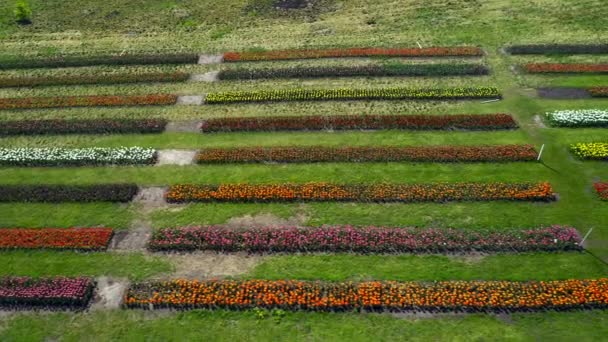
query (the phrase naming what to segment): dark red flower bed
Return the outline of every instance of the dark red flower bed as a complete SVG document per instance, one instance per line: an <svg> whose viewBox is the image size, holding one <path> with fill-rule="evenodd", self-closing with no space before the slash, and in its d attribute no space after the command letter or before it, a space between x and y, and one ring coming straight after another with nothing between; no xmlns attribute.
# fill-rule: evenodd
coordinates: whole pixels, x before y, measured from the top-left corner
<svg viewBox="0 0 608 342"><path fill-rule="evenodd" d="M11 77L0 77L0 88L5 87L31 87L40 86L63 85L98 84L118 84L131 83L154 82L181 82L185 81L189 78L189 74L182 72L157 72L153 73L133 73L90 75L73 75L51 76L33 76Z"/></svg>
<svg viewBox="0 0 608 342"><path fill-rule="evenodd" d="M481 115L455 114L453 115L341 115L331 116L257 117L215 118L203 122L201 129L204 132L273 131L310 130L326 130L387 129L432 130L449 130L453 129L474 130L487 130L514 129L519 127L512 116L507 114L493 114Z"/></svg>
<svg viewBox="0 0 608 342"><path fill-rule="evenodd" d="M159 133L163 132L168 121L164 119L109 119L75 120L49 119L51 120L29 120L7 121L0 121L0 136L19 135L63 134L116 134L137 133L141 134L148 133Z"/></svg>
<svg viewBox="0 0 608 342"><path fill-rule="evenodd" d="M0 61L0 69L42 68L79 67L84 66L107 65L138 65L161 64L196 64L199 58L199 54L187 53L180 54L127 54L113 55L91 56L63 56L51 57L29 58L17 58Z"/></svg>
<svg viewBox="0 0 608 342"><path fill-rule="evenodd" d="M251 61L276 60L303 59L329 58L352 57L427 57L460 56L483 56L483 50L476 47L433 47L429 48L358 48L336 49L289 50L281 50L257 52L230 52L224 53L224 61L228 62Z"/></svg>
<svg viewBox="0 0 608 342"><path fill-rule="evenodd" d="M588 91L590 93L592 97L608 97L608 87L591 87L593 88L589 88Z"/></svg>
<svg viewBox="0 0 608 342"><path fill-rule="evenodd" d="M424 229L412 228L358 227L346 226L326 226L318 228L284 227L270 227L235 229L212 226L201 227L167 228L155 231L148 247L154 251L183 251L206 250L225 252L245 251L252 253L269 253L284 252L288 253L309 252L397 253L437 253L478 251L489 252L515 252L580 250L580 235L575 228L556 226L541 229L503 230Z"/></svg>
<svg viewBox="0 0 608 342"><path fill-rule="evenodd" d="M604 200L608 201L608 183L606 182L596 182L595 184L594 182L594 187L599 197L603 200Z"/></svg>
<svg viewBox="0 0 608 342"><path fill-rule="evenodd" d="M2 228L0 231L0 249L69 249L93 251L98 250L105 250L108 246L113 235L113 230L110 228L71 228L67 229L55 228L48 228L22 229L18 228L12 229L6 229Z"/></svg>
<svg viewBox="0 0 608 342"><path fill-rule="evenodd" d="M176 103L177 99L177 95L167 94L156 94L152 95L109 96L77 96L55 97L41 97L19 98L0 98L0 110L15 109L57 108L64 107L80 107L103 106L131 106L154 105L171 105Z"/></svg>
<svg viewBox="0 0 608 342"><path fill-rule="evenodd" d="M138 187L134 184L102 184L98 185L0 185L0 202L93 202L97 201L114 202L129 202L138 193Z"/></svg>
<svg viewBox="0 0 608 342"><path fill-rule="evenodd" d="M555 54L608 54L608 44L532 44L530 45L516 45L505 48L509 53L522 55L529 54L548 54L546 55Z"/></svg>
<svg viewBox="0 0 608 342"><path fill-rule="evenodd" d="M536 160L538 154L531 145L505 145L501 146L448 146L406 147L324 147L320 146L308 147L255 147L233 148L210 148L199 151L196 157L197 162L201 164L218 163L242 163L271 162L294 163L325 162L384 162L401 161L424 162L499 162L532 161Z"/></svg>
<svg viewBox="0 0 608 342"><path fill-rule="evenodd" d="M76 309L86 307L92 298L95 285L91 279L82 277L80 278L66 278L62 277L48 278L10 277L4 277L0 279L0 307L12 309L23 307L28 308L32 307L41 308L67 308Z"/></svg>
<svg viewBox="0 0 608 342"><path fill-rule="evenodd" d="M523 66L524 70L529 73L608 73L608 64L575 63L530 63Z"/></svg>

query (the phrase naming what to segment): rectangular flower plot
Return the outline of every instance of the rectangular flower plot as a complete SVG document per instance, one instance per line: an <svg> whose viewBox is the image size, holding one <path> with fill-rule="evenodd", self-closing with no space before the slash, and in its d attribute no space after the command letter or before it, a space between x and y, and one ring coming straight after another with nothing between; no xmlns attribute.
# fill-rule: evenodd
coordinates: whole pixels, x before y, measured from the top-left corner
<svg viewBox="0 0 608 342"><path fill-rule="evenodd" d="M282 50L247 52L225 52L223 58L225 62L262 61L275 60L309 59L328 58L361 57L449 57L453 56L468 57L476 57L483 56L483 50L477 47L432 47L428 48L349 48L327 49L289 50Z"/></svg>
<svg viewBox="0 0 608 342"><path fill-rule="evenodd" d="M25 109L51 108L74 107L115 106L133 106L156 105L172 105L176 103L177 99L177 95L167 94L154 94L152 95L129 95L77 96L53 97L37 97L15 98L0 98L0 110Z"/></svg>
<svg viewBox="0 0 608 342"><path fill-rule="evenodd" d="M158 152L154 149L139 147L121 147L119 148L79 148L75 149L65 148L0 148L0 165L5 166L75 166L98 165L138 165L155 164Z"/></svg>
<svg viewBox="0 0 608 342"><path fill-rule="evenodd" d="M523 70L528 73L594 73L601 74L608 73L608 64L579 63L531 63L523 65Z"/></svg>
<svg viewBox="0 0 608 342"><path fill-rule="evenodd" d="M547 116L552 125L563 127L608 127L608 110L592 109L584 109L582 110L560 110L548 113Z"/></svg>
<svg viewBox="0 0 608 342"><path fill-rule="evenodd" d="M0 185L0 202L49 202L53 203L66 202L130 202L139 190L136 184L100 184L98 185Z"/></svg>
<svg viewBox="0 0 608 342"><path fill-rule="evenodd" d="M608 97L608 87L590 87L592 88L588 88L587 90L592 97L599 97L603 98Z"/></svg>
<svg viewBox="0 0 608 342"><path fill-rule="evenodd" d="M130 54L110 55L88 56L61 56L41 58L24 58L9 60L5 60L0 63L0 70L5 69L40 68L52 68L75 67L102 65L139 65L162 64L196 64L199 58L199 54L187 53L180 54Z"/></svg>
<svg viewBox="0 0 608 342"><path fill-rule="evenodd" d="M263 131L335 130L380 129L426 130L491 130L514 129L519 127L511 115L505 114L454 114L452 115L356 115L316 116L252 117L240 117L234 118L230 117L209 119L203 122L201 129L203 133L220 132Z"/></svg>
<svg viewBox="0 0 608 342"><path fill-rule="evenodd" d="M345 185L325 183L288 184L266 184L254 185L244 184L198 185L184 184L171 186L165 195L166 200L173 203L198 202L271 202L326 201L366 202L437 202L460 201L491 201L500 200L523 201L552 201L556 198L550 183L451 183L423 184L399 184Z"/></svg>
<svg viewBox="0 0 608 342"><path fill-rule="evenodd" d="M59 228L45 228L23 229L22 228L8 229L3 229L0 229L0 249L43 249L66 250L72 250L95 251L106 250L113 235L113 230L110 228L69 228L65 229Z"/></svg>
<svg viewBox="0 0 608 342"><path fill-rule="evenodd" d="M608 160L608 143L579 143L571 145L571 149L574 154L583 159L596 160Z"/></svg>
<svg viewBox="0 0 608 342"><path fill-rule="evenodd" d="M516 55L542 54L549 55L557 55L562 54L566 55L581 54L608 54L608 44L533 44L529 45L514 45L506 48L505 50L510 53Z"/></svg>
<svg viewBox="0 0 608 342"><path fill-rule="evenodd" d="M131 285L125 297L126 308L159 309L165 308L184 309L225 309L240 310L258 307L271 309L276 308L292 310L337 311L368 310L399 311L447 311L464 312L554 310L608 308L608 277L599 279L513 282L509 281L457 281L423 282L370 281L362 282L332 282L285 280L221 280L199 281L178 280L161 282L136 283Z"/></svg>
<svg viewBox="0 0 608 342"><path fill-rule="evenodd" d="M366 254L377 253L441 253L478 251L485 252L513 252L581 250L580 242L581 238L577 230L570 227L555 226L546 228L517 230L511 229L499 230L430 229L338 226L324 226L319 228L305 227L255 227L239 229L233 229L216 226L204 226L202 227L167 228L155 231L149 244L149 249L153 251L194 251L198 250L228 252L245 251L251 253L295 253L318 252L349 252Z"/></svg>
<svg viewBox="0 0 608 342"><path fill-rule="evenodd" d="M92 299L95 285L91 279L82 277L80 278L66 278L62 277L48 278L8 277L2 277L0 280L0 307L7 309L32 308L55 309L84 309Z"/></svg>
<svg viewBox="0 0 608 342"><path fill-rule="evenodd" d="M117 84L155 82L182 82L187 80L190 75L183 72L158 72L154 73L124 73L110 74L88 75L74 75L52 76L18 76L7 77L9 76L0 77L0 88L17 87L30 87L43 86L66 85L99 84Z"/></svg>
<svg viewBox="0 0 608 342"><path fill-rule="evenodd" d="M220 71L218 78L221 80L241 80L262 79L285 78L311 78L334 77L378 77L433 76L463 76L486 75L490 73L486 66L478 64L403 64L401 65L390 65L384 66L378 65L356 66L308 67L296 67L282 68L228 69Z"/></svg>
<svg viewBox="0 0 608 342"><path fill-rule="evenodd" d="M497 88L489 87L465 88L388 88L366 89L298 89L276 90L241 91L216 92L207 94L205 104L221 104L267 102L294 101L338 101L361 100L460 100L489 98L494 99L502 97Z"/></svg>
<svg viewBox="0 0 608 342"><path fill-rule="evenodd" d="M452 146L398 147L338 147L340 148L318 146L310 147L256 147L234 148L211 148L200 150L195 158L198 164L236 163L254 163L269 162L292 163L331 162L397 162L401 161L420 162L501 162L536 161L537 153L531 145L503 145L501 146Z"/></svg>
<svg viewBox="0 0 608 342"><path fill-rule="evenodd" d="M593 186L599 197L603 200L608 201L608 182L595 182Z"/></svg>

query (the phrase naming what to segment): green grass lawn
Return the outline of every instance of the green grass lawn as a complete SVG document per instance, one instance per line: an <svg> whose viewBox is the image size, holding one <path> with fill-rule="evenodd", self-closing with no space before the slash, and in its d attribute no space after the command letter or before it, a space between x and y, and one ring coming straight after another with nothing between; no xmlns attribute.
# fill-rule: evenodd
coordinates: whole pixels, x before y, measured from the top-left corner
<svg viewBox="0 0 608 342"><path fill-rule="evenodd" d="M498 254L480 257L336 255L276 255L262 257L255 268L235 277L276 279L287 278L331 280L358 279L429 280L474 279L542 280L608 276L608 203L599 201L592 189L592 181L608 178L608 163L579 161L567 149L575 142L608 141L607 129L573 129L542 127L534 117L556 109L608 108L608 99L550 100L535 98L532 87L608 85L608 76L545 76L514 73L510 66L530 62L607 62L608 56L506 56L499 51L504 45L543 42L608 43L607 18L603 0L523 0L331 1L328 10L308 15L285 15L244 9L254 0L212 1L208 0L96 1L31 0L33 25L19 26L13 22L12 0L0 0L0 61L14 57L133 52L216 52L234 50L321 47L474 45L483 47L488 55L473 59L440 59L444 61L482 62L492 68L490 76L434 78L351 78L200 83L177 83L0 89L0 97L169 93L198 94L213 91L282 88L497 86L505 97L499 102L463 101L379 101L253 104L245 105L135 107L0 111L0 121L22 119L161 118L184 120L230 117L360 114L419 114L512 113L521 126L519 130L492 132L441 132L390 131L226 133L211 134L177 133L142 135L0 137L0 147L41 146L83 147L147 146L161 149L182 148L307 145L340 146L388 146L509 144L545 145L542 163L468 164L412 163L335 163L288 165L225 165L174 167L0 168L0 184L136 182L143 185L165 185L186 182L202 183L243 182L257 183L323 181L342 182L392 182L396 183L490 181L525 182L550 181L561 197L554 203L493 202L394 204L352 203L264 204L193 204L163 208L146 214L154 228L202 224L218 224L249 215L271 214L284 221L297 217L305 225L337 224L505 229L512 227L538 227L556 224L572 225L584 233L594 228L587 245L591 253ZM511 340L600 341L608 335L608 315L605 311L524 313L505 316L475 315L423 318L397 317L386 314L329 313L288 313L278 324L272 317L258 321L253 312L147 312L118 310L105 312L0 314L0 340L185 340L206 338L210 340L457 340ZM170 276L176 267L166 255L32 251L0 252L1 275L107 275L135 280ZM106 226L125 229L142 214L137 205L0 203L0 227L37 227ZM296 65L327 66L412 62L412 59L395 59L270 62L215 66L184 65L170 66L102 67L1 71L3 76L78 74L134 71L141 72L178 70L200 74L221 67L266 67Z"/></svg>

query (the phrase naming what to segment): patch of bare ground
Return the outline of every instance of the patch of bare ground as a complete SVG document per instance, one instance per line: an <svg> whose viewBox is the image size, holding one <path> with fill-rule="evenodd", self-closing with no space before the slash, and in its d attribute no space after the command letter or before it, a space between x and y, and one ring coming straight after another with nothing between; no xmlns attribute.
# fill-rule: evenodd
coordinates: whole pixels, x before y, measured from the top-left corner
<svg viewBox="0 0 608 342"><path fill-rule="evenodd" d="M167 191L167 187L147 187L145 188L140 188L138 192L133 201L133 202L139 206L139 211L145 214L149 213L155 210L168 207L168 203L166 201L164 197L165 192Z"/></svg>
<svg viewBox="0 0 608 342"><path fill-rule="evenodd" d="M540 115L536 115L533 117L534 125L535 127L542 128L547 128L547 127L544 123Z"/></svg>
<svg viewBox="0 0 608 342"><path fill-rule="evenodd" d="M93 310L105 310L120 309L125 293L129 285L128 279L116 279L104 276L96 279L97 285L93 302L90 309Z"/></svg>
<svg viewBox="0 0 608 342"><path fill-rule="evenodd" d="M179 121L171 121L166 125L165 132L181 132L200 133L201 124L202 124L201 120L183 120Z"/></svg>
<svg viewBox="0 0 608 342"><path fill-rule="evenodd" d="M231 218L225 225L228 228L257 227L287 226L292 226L301 227L308 221L309 217L303 213L298 213L295 215L286 219L278 217L269 213L261 213L263 214L251 215L247 215L240 217Z"/></svg>
<svg viewBox="0 0 608 342"><path fill-rule="evenodd" d="M169 278L173 279L177 278L184 279L213 279L231 277L242 275L249 272L265 258L262 256L254 255L250 255L246 253L238 253L224 254L212 252L197 252L185 254L166 254L165 257L174 264L175 271L171 274L159 278Z"/></svg>

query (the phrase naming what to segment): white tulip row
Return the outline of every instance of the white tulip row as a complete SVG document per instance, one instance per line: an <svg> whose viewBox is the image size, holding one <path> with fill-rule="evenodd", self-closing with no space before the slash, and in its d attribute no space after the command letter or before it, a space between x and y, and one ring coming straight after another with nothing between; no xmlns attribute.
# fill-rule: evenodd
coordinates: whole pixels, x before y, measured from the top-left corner
<svg viewBox="0 0 608 342"><path fill-rule="evenodd" d="M76 149L64 148L0 148L0 165L23 166L67 166L90 165L121 165L144 164L153 164L156 160L156 150L148 148L138 147L121 147L117 148L80 148Z"/></svg>
<svg viewBox="0 0 608 342"><path fill-rule="evenodd" d="M576 127L587 127L608 126L608 110L590 109L584 110L561 110L547 113L547 116L551 123L557 126Z"/></svg>

